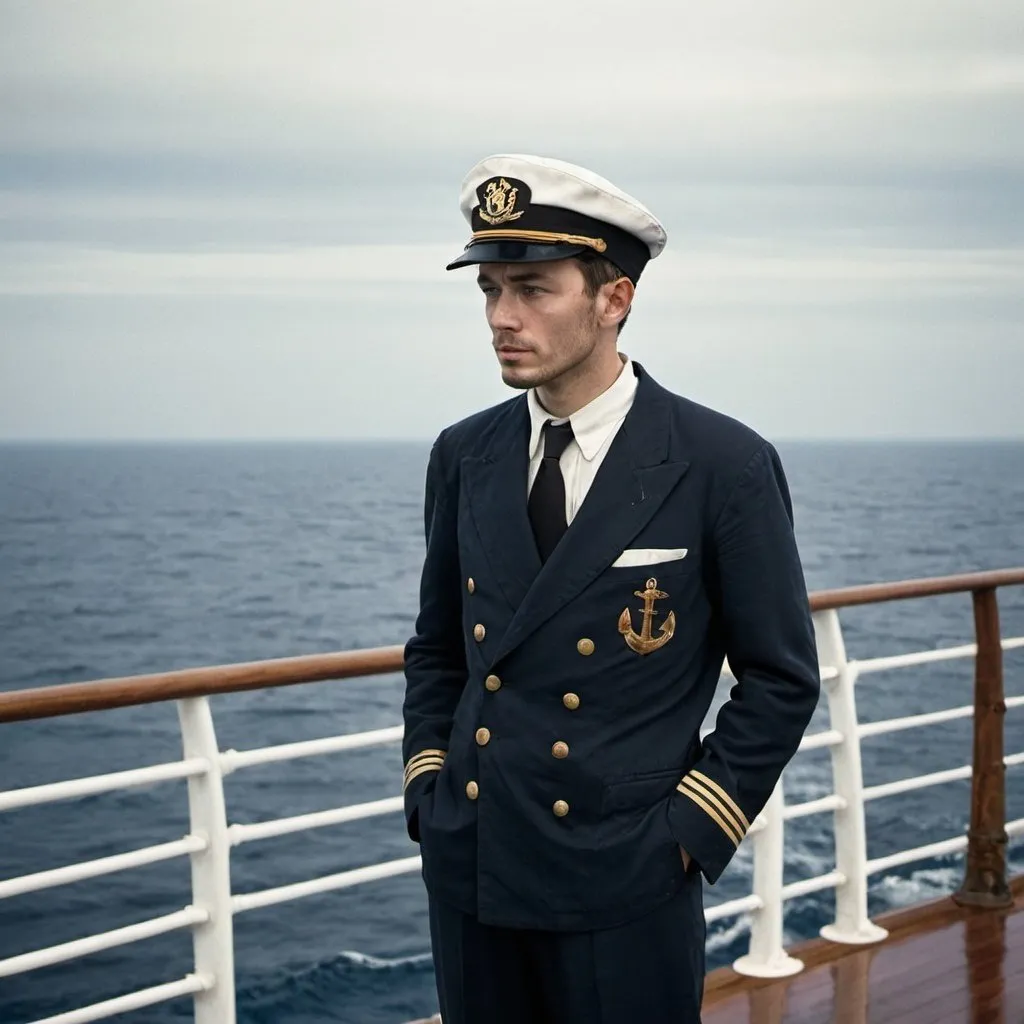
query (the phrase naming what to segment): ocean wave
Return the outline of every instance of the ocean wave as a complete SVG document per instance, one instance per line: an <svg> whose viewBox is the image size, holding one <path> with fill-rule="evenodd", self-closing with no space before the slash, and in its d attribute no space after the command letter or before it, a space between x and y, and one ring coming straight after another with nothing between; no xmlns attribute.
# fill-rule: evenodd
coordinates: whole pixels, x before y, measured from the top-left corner
<svg viewBox="0 0 1024 1024"><path fill-rule="evenodd" d="M343 950L338 955L358 966L366 967L371 970L390 970L424 964L432 964L432 955L430 951L409 956L393 958L385 958L377 957L357 951Z"/></svg>
<svg viewBox="0 0 1024 1024"><path fill-rule="evenodd" d="M928 901L946 896L956 889L962 879L964 869L959 865L950 865L913 870L909 876L885 875L871 885L871 894L884 900L886 904L894 909L899 907Z"/></svg>
<svg viewBox="0 0 1024 1024"><path fill-rule="evenodd" d="M325 983L332 988L339 977L357 977L365 972L418 972L425 967L432 975L432 955L430 951L395 957L378 956L354 950L342 950L336 954L302 965L283 966L273 973L246 983L240 982L238 989L239 996L262 998L287 991L318 989Z"/></svg>
<svg viewBox="0 0 1024 1024"><path fill-rule="evenodd" d="M751 923L749 915L741 915L733 923L718 927L708 932L705 946L706 954L711 955L729 947L737 940L750 931Z"/></svg>
<svg viewBox="0 0 1024 1024"><path fill-rule="evenodd" d="M269 975L248 979L239 977L235 988L239 1024L274 1024L282 1020L303 1024L329 1019L340 1024L392 1024L428 1015L431 1003L436 1004L431 953L425 952L391 958L375 956L353 950L343 951L304 966L283 966Z"/></svg>

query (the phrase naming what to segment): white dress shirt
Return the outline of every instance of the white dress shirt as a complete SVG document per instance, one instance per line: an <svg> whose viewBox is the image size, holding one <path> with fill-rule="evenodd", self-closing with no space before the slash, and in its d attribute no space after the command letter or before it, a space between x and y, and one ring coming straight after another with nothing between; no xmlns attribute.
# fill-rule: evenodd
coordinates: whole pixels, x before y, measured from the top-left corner
<svg viewBox="0 0 1024 1024"><path fill-rule="evenodd" d="M569 420L574 436L561 455L559 462L565 484L566 500L566 523L571 523L582 503L613 440L633 403L637 386L637 380L630 359L622 355L624 362L621 372L611 386L585 406L567 418L555 418L541 405L535 389L528 391L527 399L531 422L527 495L532 487L543 458L542 430L546 423L562 424Z"/></svg>

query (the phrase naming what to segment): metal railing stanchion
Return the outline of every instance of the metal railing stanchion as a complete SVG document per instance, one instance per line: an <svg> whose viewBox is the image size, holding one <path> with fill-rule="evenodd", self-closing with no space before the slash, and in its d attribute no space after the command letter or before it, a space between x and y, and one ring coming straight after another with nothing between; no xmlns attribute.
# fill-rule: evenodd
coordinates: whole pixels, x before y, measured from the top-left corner
<svg viewBox="0 0 1024 1024"><path fill-rule="evenodd" d="M210 706L207 697L179 699L177 703L185 758L205 757L210 770L187 781L191 833L207 840L207 849L191 855L192 903L210 914L207 922L192 929L196 975L213 980L211 985L196 992L194 996L195 1024L235 1024L235 985L233 951L233 915L230 884L230 846L219 752Z"/></svg>
<svg viewBox="0 0 1024 1024"><path fill-rule="evenodd" d="M783 946L784 805L783 788L781 778L761 813L765 825L753 837L753 893L761 899L762 907L752 913L750 941L747 954L737 959L733 965L734 970L743 975L765 978L786 977L800 972L804 966L803 962L788 955Z"/></svg>
<svg viewBox="0 0 1024 1024"><path fill-rule="evenodd" d="M834 811L836 869L846 881L836 889L836 920L819 931L826 940L848 944L866 944L883 940L888 931L870 922L867 911L867 854L860 741L855 697L856 667L848 662L838 612L833 609L815 614L814 621L819 657L822 663L836 668L836 677L823 680L823 689L827 696L831 727L842 734L843 741L831 748L835 794L842 799L843 805Z"/></svg>

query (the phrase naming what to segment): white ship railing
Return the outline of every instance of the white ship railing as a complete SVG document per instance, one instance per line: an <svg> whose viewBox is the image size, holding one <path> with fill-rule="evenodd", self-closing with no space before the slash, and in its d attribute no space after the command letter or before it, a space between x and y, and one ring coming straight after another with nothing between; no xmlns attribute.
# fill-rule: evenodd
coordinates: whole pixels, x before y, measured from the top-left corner
<svg viewBox="0 0 1024 1024"><path fill-rule="evenodd" d="M803 967L782 945L785 901L832 888L836 894L836 919L820 931L823 937L839 944L875 943L887 934L868 918L868 877L927 858L968 851L965 882L954 898L962 902L993 907L1007 905L1005 843L1024 835L1024 819L1003 822L1003 770L1024 765L1024 752L1002 755L1002 716L1005 710L1024 708L1024 697L1002 697L1002 651L1024 648L1024 637L1000 638L995 588L1024 584L1024 569L816 593L811 600L830 728L804 737L799 750L830 749L835 792L800 804L785 806L781 782L749 831L753 857L752 893L708 909L707 922L747 914L751 922L748 952L733 964L738 973L774 978L796 973ZM2 899L185 856L192 861L191 903L175 913L0 960L0 979L187 928L193 935L194 971L180 979L32 1022L36 1024L83 1024L191 994L197 1024L231 1024L235 1021L233 919L239 913L419 870L420 857L412 856L257 892L232 894L230 887L230 850L243 843L402 811L400 796L253 824L228 824L223 777L250 766L401 742L402 726L243 751L219 750L207 694L401 671L401 648L395 647L79 684L0 694L0 723L177 698L184 759L172 763L0 792L0 812L180 779L188 780L190 834L174 841L0 881ZM838 608L881 601L968 592L974 596L976 644L855 661L847 659ZM871 860L867 859L864 808L868 801L973 777L971 832ZM860 676L958 658L975 658L975 701L970 705L865 724L858 722L855 691ZM862 784L861 739L971 717L975 719L974 763L869 787ZM836 862L834 871L786 885L783 881L785 822L823 812L834 816Z"/></svg>

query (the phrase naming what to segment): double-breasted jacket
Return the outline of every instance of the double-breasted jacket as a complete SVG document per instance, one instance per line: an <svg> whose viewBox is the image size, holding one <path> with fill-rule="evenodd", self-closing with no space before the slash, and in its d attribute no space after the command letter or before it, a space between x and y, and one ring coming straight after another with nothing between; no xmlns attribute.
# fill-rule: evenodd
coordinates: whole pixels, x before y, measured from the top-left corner
<svg viewBox="0 0 1024 1024"><path fill-rule="evenodd" d="M427 472L425 507L426 552L415 633L405 648L405 805L409 835L421 845L425 883L432 895L497 926L582 931L623 923L673 896L685 879L680 846L711 883L725 868L794 753L818 699L820 672L786 479L775 448L745 425L663 389L636 363L636 397L569 529L545 564L539 559L527 515L529 415L523 395L447 428L433 444ZM726 657L736 681L710 735L699 738Z"/></svg>

